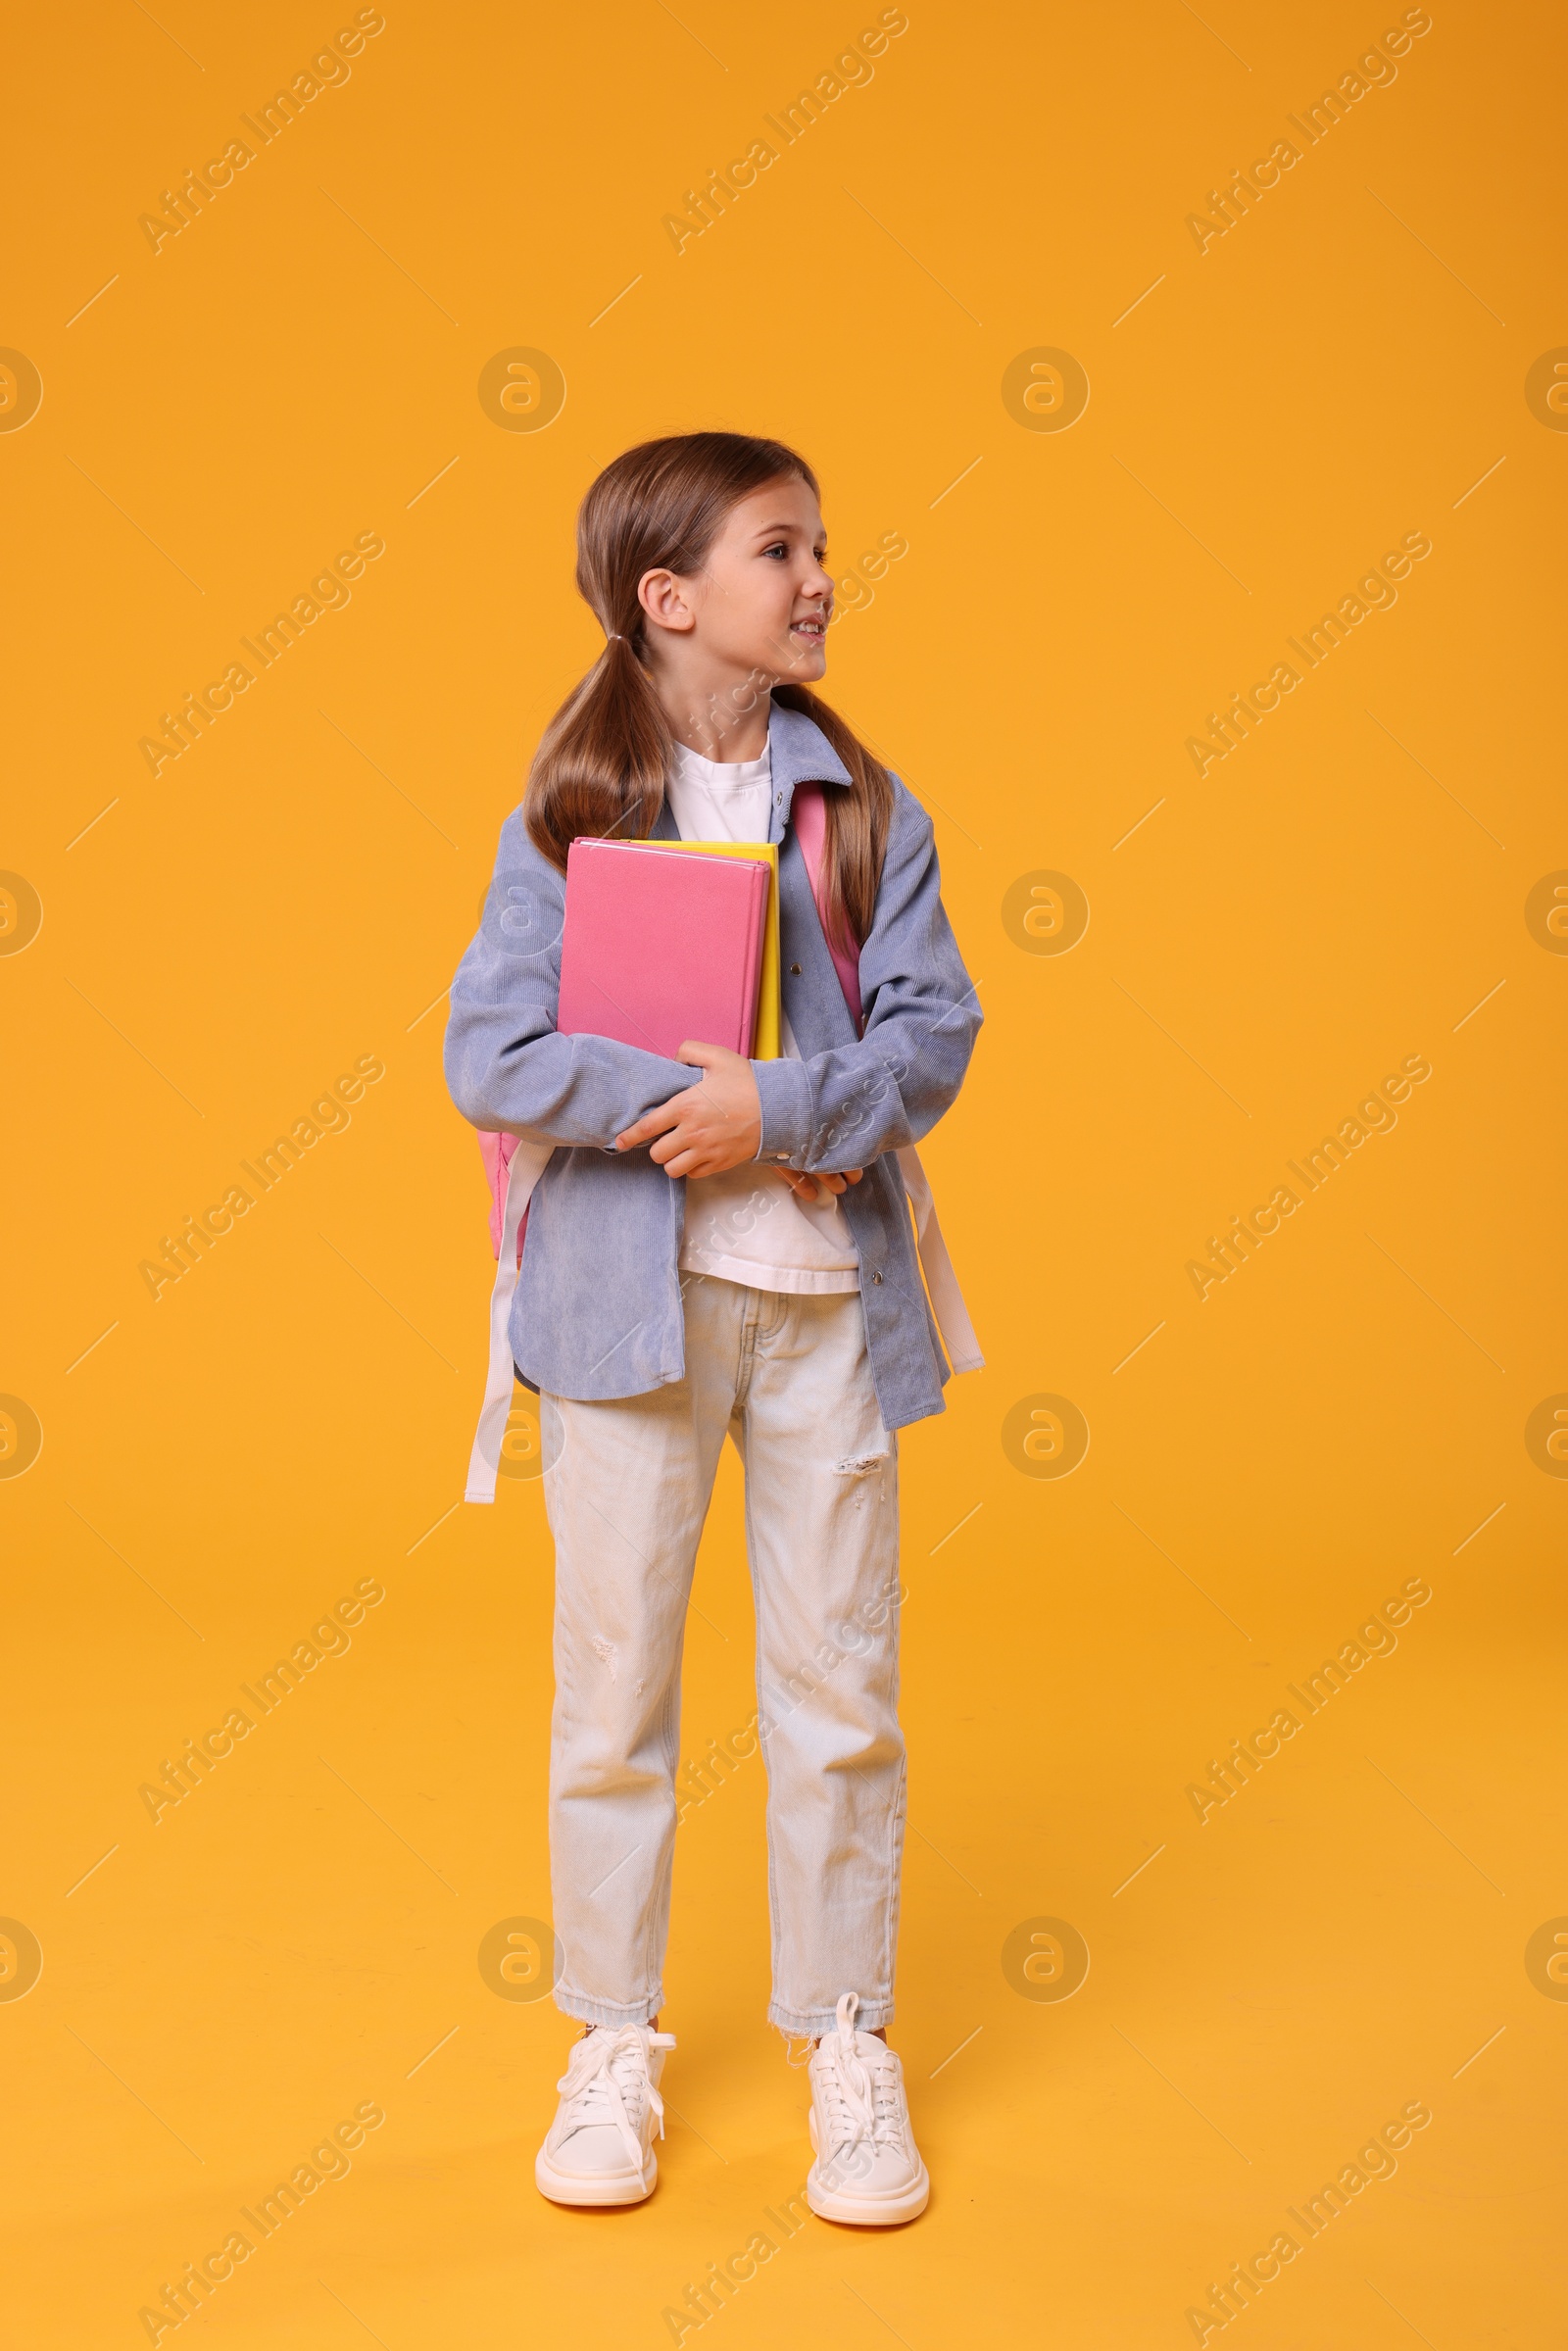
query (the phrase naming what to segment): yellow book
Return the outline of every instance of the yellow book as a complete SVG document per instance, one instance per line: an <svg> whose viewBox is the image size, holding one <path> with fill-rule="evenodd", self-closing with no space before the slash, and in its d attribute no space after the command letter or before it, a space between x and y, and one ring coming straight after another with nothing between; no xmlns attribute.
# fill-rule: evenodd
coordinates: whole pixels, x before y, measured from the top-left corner
<svg viewBox="0 0 1568 2351"><path fill-rule="evenodd" d="M778 852L775 845L728 841L679 841L654 839L628 844L665 851L675 850L728 857L747 857L768 864L769 880L753 1058L780 1058L781 974L778 887Z"/></svg>

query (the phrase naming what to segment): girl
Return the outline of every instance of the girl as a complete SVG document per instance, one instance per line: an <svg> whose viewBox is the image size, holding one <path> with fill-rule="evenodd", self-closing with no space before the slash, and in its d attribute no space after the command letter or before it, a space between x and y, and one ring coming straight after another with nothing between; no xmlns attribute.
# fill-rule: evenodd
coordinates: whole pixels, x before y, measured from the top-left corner
<svg viewBox="0 0 1568 2351"><path fill-rule="evenodd" d="M652 2193L665 2034L658 2030L675 1826L681 1647L695 1555L726 1432L741 1453L757 1622L760 1735L766 1760L774 2026L812 2040L809 2206L825 2218L875 2226L912 2219L929 2194L896 2055L888 2048L905 1802L905 1754L898 1720L897 1429L942 1409L948 1366L926 1299L905 1188L930 1213L912 1145L952 1104L981 1019L943 908L930 822L909 793L813 694L833 604L816 477L801 457L775 441L706 431L634 447L594 481L579 513L577 586L607 633L605 651L545 730L520 809L506 820L484 916L453 986L444 1066L456 1104L475 1126L554 1150L534 1190L509 1337L518 1375L538 1393L557 1574L550 1805L554 1919L564 1954L557 2004L583 2024L535 2170L541 2192L564 2204L630 2204ZM756 1061L695 1040L673 1061L615 1041L555 1032L566 855L574 836L767 841L779 846L783 1058ZM959 1304L947 1319L956 1361L975 1358Z"/></svg>

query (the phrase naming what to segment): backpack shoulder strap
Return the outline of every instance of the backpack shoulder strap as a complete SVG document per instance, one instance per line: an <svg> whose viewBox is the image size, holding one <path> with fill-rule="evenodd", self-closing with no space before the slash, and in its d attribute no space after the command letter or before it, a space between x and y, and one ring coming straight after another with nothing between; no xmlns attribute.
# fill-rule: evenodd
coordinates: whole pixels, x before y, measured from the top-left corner
<svg viewBox="0 0 1568 2351"><path fill-rule="evenodd" d="M858 953L836 943L827 926L825 912L824 864L826 824L822 786L804 783L796 788L790 818L805 860L818 917L858 1036L863 1030L863 1006L859 985Z"/></svg>
<svg viewBox="0 0 1568 2351"><path fill-rule="evenodd" d="M514 1369L510 1339L511 1312L522 1251L522 1231L531 1195L554 1151L550 1144L509 1136L495 1139L499 1145L512 1144L511 1151L495 1151L498 1190L492 1211L501 1217L497 1243L498 1264L490 1310L490 1344L485 1394L470 1456L465 1500L477 1503L494 1503L500 1456L514 1391ZM486 1149L487 1173L493 1156ZM481 1146L492 1139L481 1132Z"/></svg>

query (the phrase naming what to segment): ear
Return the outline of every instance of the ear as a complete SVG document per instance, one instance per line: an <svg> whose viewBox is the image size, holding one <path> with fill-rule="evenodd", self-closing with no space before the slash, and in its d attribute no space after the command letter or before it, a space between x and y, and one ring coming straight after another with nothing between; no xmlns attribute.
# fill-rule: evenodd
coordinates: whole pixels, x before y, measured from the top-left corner
<svg viewBox="0 0 1568 2351"><path fill-rule="evenodd" d="M688 584L666 567L646 572L638 584L638 600L644 612L655 626L678 633L689 633L695 626L696 611L689 599Z"/></svg>

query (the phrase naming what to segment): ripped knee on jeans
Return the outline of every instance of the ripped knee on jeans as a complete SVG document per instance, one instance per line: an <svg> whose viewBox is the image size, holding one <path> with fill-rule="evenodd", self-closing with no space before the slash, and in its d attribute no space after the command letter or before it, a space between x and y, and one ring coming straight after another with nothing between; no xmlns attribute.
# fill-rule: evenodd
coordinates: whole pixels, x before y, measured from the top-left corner
<svg viewBox="0 0 1568 2351"><path fill-rule="evenodd" d="M887 1451L877 1453L849 1456L840 1459L835 1465L835 1475L857 1478L876 1473L885 1465L889 1457Z"/></svg>

